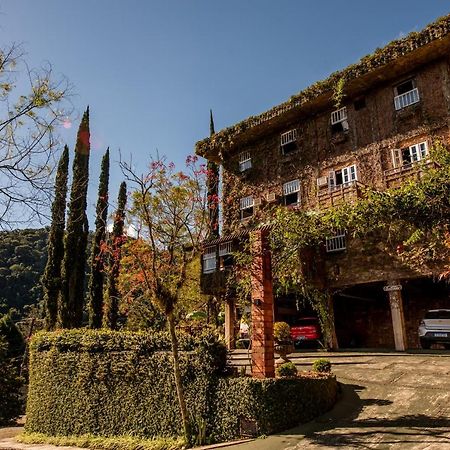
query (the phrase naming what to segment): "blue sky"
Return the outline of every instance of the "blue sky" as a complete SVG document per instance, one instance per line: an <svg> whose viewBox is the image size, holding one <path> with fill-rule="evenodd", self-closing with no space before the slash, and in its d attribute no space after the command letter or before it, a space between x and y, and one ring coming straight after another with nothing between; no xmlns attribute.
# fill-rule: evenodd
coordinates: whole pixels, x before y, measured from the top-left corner
<svg viewBox="0 0 450 450"><path fill-rule="evenodd" d="M89 194L89 205L95 204L100 158L106 147L110 146L113 161L118 161L119 148L126 159L132 154L136 166L145 169L145 163L157 150L179 165L193 149L195 142L209 134L209 108L213 109L217 130L264 111L288 98L310 84L356 61L366 54L411 31L419 30L438 17L450 12L450 4L443 0L398 0L394 1L332 0L146 0L0 0L0 43L22 42L27 52L27 60L33 67L50 60L56 73L64 74L73 84L77 95L72 99L75 107L74 121L78 121L86 105L90 104L92 141L91 180ZM117 164L113 162L110 193L115 196L122 177ZM73 151L77 124L69 130L62 130L64 139ZM90 226L94 223L91 206Z"/></svg>

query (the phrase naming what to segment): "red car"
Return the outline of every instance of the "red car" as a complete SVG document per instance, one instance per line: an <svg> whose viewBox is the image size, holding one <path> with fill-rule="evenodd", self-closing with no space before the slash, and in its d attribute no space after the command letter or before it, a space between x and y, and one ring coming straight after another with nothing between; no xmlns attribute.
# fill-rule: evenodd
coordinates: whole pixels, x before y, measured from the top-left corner
<svg viewBox="0 0 450 450"><path fill-rule="evenodd" d="M304 317L298 319L295 324L291 326L290 331L291 338L294 342L295 345L310 343L317 343L321 336L321 330L319 322L317 317Z"/></svg>

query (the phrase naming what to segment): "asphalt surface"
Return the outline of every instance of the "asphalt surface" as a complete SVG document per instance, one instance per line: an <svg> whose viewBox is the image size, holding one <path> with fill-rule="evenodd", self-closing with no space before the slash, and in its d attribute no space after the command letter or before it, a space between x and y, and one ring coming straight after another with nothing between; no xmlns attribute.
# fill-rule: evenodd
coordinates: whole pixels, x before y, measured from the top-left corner
<svg viewBox="0 0 450 450"><path fill-rule="evenodd" d="M320 356L330 359L333 365L333 370L343 387L342 397L333 410L316 420L286 432L227 448L238 450L360 449L406 449L411 450L422 449L433 450L450 449L450 352L433 352L427 353L333 353L319 354L315 353L295 354L294 361L299 368L306 370L310 368L312 362Z"/></svg>

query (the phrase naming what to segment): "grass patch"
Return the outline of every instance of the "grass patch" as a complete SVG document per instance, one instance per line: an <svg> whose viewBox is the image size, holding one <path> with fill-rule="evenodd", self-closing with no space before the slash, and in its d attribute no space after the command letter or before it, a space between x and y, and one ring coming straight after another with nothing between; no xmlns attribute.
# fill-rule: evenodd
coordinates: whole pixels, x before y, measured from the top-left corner
<svg viewBox="0 0 450 450"><path fill-rule="evenodd" d="M84 448L88 448L94 450L180 450L185 448L185 443L183 438L165 438L143 439L131 436L104 437L91 435L73 436L50 436L39 433L31 433L23 432L16 439L20 442L28 444L47 444L59 446L72 446Z"/></svg>

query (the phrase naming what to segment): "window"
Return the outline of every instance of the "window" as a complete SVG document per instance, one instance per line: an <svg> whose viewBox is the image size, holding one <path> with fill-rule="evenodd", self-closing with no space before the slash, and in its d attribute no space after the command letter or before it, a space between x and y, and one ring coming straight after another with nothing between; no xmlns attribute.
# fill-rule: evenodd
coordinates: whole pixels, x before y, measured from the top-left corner
<svg viewBox="0 0 450 450"><path fill-rule="evenodd" d="M346 235L345 230L337 230L335 234L333 236L329 237L326 238L326 249L327 253L342 251L346 250Z"/></svg>
<svg viewBox="0 0 450 450"><path fill-rule="evenodd" d="M297 130L293 129L285 133L281 134L280 138L281 144L281 151L283 155L286 155L295 152L297 149Z"/></svg>
<svg viewBox="0 0 450 450"><path fill-rule="evenodd" d="M347 118L347 109L348 108L344 107L340 109L332 112L331 115L331 125L332 133L337 133L341 132L348 131L349 128Z"/></svg>
<svg viewBox="0 0 450 450"><path fill-rule="evenodd" d="M394 88L394 104L397 111L416 103L420 101L419 93L417 88L415 84L415 80L409 80L400 84Z"/></svg>
<svg viewBox="0 0 450 450"><path fill-rule="evenodd" d="M356 165L352 165L335 171L330 171L328 178L328 185L330 190L334 189L341 186L346 186L352 183L357 180L357 174Z"/></svg>
<svg viewBox="0 0 450 450"><path fill-rule="evenodd" d="M211 273L216 271L216 246L213 246L205 248L203 255L203 272L204 274Z"/></svg>
<svg viewBox="0 0 450 450"><path fill-rule="evenodd" d="M300 198L300 183L298 179L283 184L283 193L284 203L286 206L291 205L295 205L299 204Z"/></svg>
<svg viewBox="0 0 450 450"><path fill-rule="evenodd" d="M392 149L392 155L393 167L396 168L409 165L416 162L426 159L428 155L428 147L426 142L420 142L422 143L412 145L408 147L401 149Z"/></svg>
<svg viewBox="0 0 450 450"><path fill-rule="evenodd" d="M239 168L240 172L243 172L250 169L252 167L251 156L250 151L246 151L239 154Z"/></svg>
<svg viewBox="0 0 450 450"><path fill-rule="evenodd" d="M241 220L252 217L254 212L254 201L253 196L246 196L248 197L241 198L240 201L240 214Z"/></svg>
<svg viewBox="0 0 450 450"><path fill-rule="evenodd" d="M219 245L220 270L223 270L229 267L233 266L234 260L233 261L232 248L232 243L231 241L229 242L223 243Z"/></svg>

